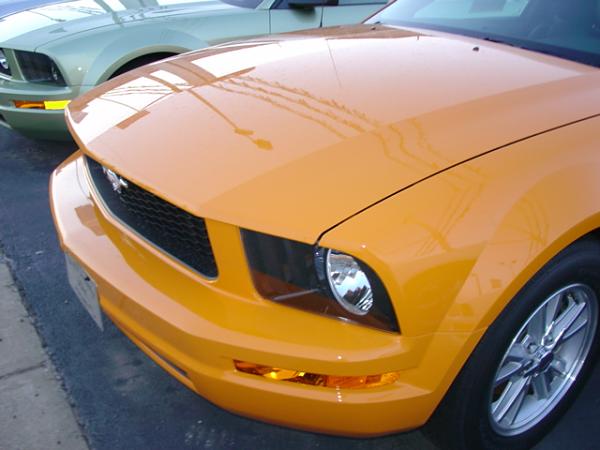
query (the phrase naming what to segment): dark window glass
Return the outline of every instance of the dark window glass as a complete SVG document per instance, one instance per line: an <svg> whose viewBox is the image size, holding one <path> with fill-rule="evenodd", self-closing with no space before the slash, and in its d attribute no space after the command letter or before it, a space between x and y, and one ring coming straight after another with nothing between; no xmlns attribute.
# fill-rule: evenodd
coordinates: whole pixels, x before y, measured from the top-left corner
<svg viewBox="0 0 600 450"><path fill-rule="evenodd" d="M398 0L370 19L369 23L379 22L393 25L432 29L467 35L557 56L600 67L600 0Z"/></svg>
<svg viewBox="0 0 600 450"><path fill-rule="evenodd" d="M263 0L221 0L225 3L233 5L239 7L251 9L255 9Z"/></svg>

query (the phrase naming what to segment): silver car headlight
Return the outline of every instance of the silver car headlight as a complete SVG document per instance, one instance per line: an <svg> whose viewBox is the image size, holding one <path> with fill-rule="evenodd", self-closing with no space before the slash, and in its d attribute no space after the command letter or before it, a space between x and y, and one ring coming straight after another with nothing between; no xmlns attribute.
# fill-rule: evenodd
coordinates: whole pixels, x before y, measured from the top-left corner
<svg viewBox="0 0 600 450"><path fill-rule="evenodd" d="M3 49L0 49L0 73L11 76L11 72L7 57Z"/></svg>
<svg viewBox="0 0 600 450"><path fill-rule="evenodd" d="M328 283L335 298L342 307L354 314L361 316L368 314L373 305L373 294L370 282L366 274L360 266L358 261L351 256L334 250L327 250L326 259L326 272Z"/></svg>

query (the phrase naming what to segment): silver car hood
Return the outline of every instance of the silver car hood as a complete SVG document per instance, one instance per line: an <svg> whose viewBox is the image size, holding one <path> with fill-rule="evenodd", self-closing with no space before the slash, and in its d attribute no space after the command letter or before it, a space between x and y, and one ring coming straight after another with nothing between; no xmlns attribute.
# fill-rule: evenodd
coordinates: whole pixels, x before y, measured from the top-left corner
<svg viewBox="0 0 600 450"><path fill-rule="evenodd" d="M22 11L0 18L0 48L9 48L32 51L40 46L71 35L104 27L123 27L134 22L145 21L161 21L176 15L189 14L213 14L220 11L225 12L240 8L215 0L202 0L185 2L185 0L153 0L149 1L133 0L121 2L116 0L75 0L50 4Z"/></svg>

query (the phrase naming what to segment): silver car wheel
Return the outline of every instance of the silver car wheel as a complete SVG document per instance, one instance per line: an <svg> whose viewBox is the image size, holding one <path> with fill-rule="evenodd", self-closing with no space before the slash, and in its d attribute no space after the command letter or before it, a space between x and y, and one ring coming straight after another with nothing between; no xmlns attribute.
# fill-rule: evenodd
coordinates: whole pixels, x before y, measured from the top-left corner
<svg viewBox="0 0 600 450"><path fill-rule="evenodd" d="M598 299L593 290L585 284L574 284L561 289L549 297L529 316L512 341L502 359L495 374L490 394L489 411L492 428L499 434L505 436L512 436L520 434L530 429L547 417L569 390L575 381L589 353L595 335L598 319Z"/></svg>

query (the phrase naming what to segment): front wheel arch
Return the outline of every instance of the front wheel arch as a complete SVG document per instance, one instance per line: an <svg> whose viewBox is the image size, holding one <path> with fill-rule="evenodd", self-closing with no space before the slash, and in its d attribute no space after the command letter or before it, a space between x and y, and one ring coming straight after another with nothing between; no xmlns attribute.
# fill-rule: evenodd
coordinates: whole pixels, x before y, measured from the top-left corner
<svg viewBox="0 0 600 450"><path fill-rule="evenodd" d="M597 312L600 295L600 241L594 232L574 242L555 256L519 291L489 328L478 343L424 429L429 436L445 448L462 449L474 448L489 449L521 449L530 448L557 422L577 396L597 358L600 345L600 335ZM519 330L522 325L519 320L529 317L544 300L548 296L560 288L578 281L583 281L593 288L596 314L591 343L583 364L575 376L576 380L568 389L565 394L538 423L519 434L509 437L496 433L488 412L488 389L505 354L504 348L512 337L514 329Z"/></svg>
<svg viewBox="0 0 600 450"><path fill-rule="evenodd" d="M154 62L173 56L177 55L177 53L171 52L155 52L138 56L123 63L117 68L106 78L108 80L134 69L150 63Z"/></svg>

